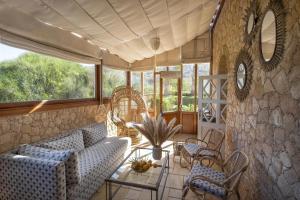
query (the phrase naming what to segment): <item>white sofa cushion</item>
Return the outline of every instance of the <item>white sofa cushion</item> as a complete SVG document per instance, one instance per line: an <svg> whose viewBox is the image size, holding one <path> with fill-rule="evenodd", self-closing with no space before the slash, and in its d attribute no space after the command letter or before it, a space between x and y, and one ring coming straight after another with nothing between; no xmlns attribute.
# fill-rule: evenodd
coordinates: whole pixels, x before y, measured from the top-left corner
<svg viewBox="0 0 300 200"><path fill-rule="evenodd" d="M106 137L107 137L107 128L104 122L100 123L95 123L82 128L81 129L83 133L83 136L84 144L86 148L91 146L100 141Z"/></svg>
<svg viewBox="0 0 300 200"><path fill-rule="evenodd" d="M105 180L121 162L124 158L124 154L127 149L130 142L130 138L110 137L104 139L92 146L87 148L78 154L79 162L79 168L80 172L81 180L79 184L69 188L67 193L69 199L73 199L77 200L86 199L90 198L93 193L96 192L99 187Z"/></svg>
<svg viewBox="0 0 300 200"><path fill-rule="evenodd" d="M18 151L18 154L23 155L30 156L36 158L40 158L50 160L60 161L64 162L65 166L66 181L67 185L78 184L80 181L79 168L78 157L77 153L73 150L56 150L43 148L30 145L21 145Z"/></svg>
<svg viewBox="0 0 300 200"><path fill-rule="evenodd" d="M52 149L59 150L63 150L72 149L76 151L77 152L84 150L84 146L82 130L74 130L71 134L61 138L47 142L46 142L39 144L39 146Z"/></svg>

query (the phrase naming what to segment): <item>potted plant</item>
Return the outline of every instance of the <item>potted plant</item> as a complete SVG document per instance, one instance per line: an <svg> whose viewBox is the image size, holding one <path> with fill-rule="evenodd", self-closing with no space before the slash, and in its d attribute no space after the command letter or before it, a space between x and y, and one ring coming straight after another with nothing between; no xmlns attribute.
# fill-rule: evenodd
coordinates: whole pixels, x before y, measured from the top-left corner
<svg viewBox="0 0 300 200"><path fill-rule="evenodd" d="M181 124L175 126L176 120L176 118L173 118L168 124L165 119L160 115L156 118L152 117L147 113L146 113L142 115L143 119L143 120L142 124L134 124L133 126L142 134L146 137L153 146L153 159L158 160L160 160L162 155L162 149L161 145L168 139L181 130L182 126Z"/></svg>

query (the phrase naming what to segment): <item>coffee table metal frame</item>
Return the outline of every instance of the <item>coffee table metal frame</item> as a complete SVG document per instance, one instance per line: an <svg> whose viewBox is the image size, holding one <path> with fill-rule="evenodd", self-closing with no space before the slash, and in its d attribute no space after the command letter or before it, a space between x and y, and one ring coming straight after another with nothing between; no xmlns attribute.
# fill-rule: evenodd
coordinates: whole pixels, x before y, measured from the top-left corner
<svg viewBox="0 0 300 200"><path fill-rule="evenodd" d="M158 178L156 183L155 186L145 185L142 184L117 180L111 178L114 173L126 162L127 162L130 157L135 153L138 151L145 149L146 150L152 150L152 148L137 147L128 155L114 171L114 172L110 174L109 178L106 179L106 199L108 200L112 200L113 198L121 187L122 185L144 189L150 190L151 194L151 199L161 200L165 189L168 176L169 172L169 151L165 150L161 150L166 153L166 158L163 163L161 167L161 171ZM166 177L165 179L160 197L159 196L158 194L160 186L161 181L165 172L166 170ZM119 185L117 189L113 192L112 189L112 184L114 183ZM152 153L148 153L140 157L144 157L151 154ZM155 193L155 195L152 194Z"/></svg>

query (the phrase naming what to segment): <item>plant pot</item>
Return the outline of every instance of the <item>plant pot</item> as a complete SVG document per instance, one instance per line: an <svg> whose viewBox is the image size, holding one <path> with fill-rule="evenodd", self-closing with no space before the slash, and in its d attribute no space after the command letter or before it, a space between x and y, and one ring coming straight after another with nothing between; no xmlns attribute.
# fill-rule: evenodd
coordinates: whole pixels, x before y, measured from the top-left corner
<svg viewBox="0 0 300 200"><path fill-rule="evenodd" d="M153 147L153 151L152 156L154 160L160 160L162 157L162 148L160 147Z"/></svg>

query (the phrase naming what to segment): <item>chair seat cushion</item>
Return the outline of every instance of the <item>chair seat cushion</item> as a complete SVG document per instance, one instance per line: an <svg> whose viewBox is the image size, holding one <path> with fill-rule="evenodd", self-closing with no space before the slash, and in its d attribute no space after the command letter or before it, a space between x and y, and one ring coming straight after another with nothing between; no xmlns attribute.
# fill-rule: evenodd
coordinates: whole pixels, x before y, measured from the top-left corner
<svg viewBox="0 0 300 200"><path fill-rule="evenodd" d="M84 148L84 144L82 130L74 130L71 134L61 138L51 141L39 144L39 146L52 149L59 150L63 150L72 149L76 151L77 152L82 151Z"/></svg>
<svg viewBox="0 0 300 200"><path fill-rule="evenodd" d="M29 156L36 158L40 158L42 159L60 161L64 162L65 166L66 182L69 185L76 184L80 182L79 167L77 156L77 153L73 150L56 150L43 148L30 145L23 145L18 149L18 154L22 155Z"/></svg>
<svg viewBox="0 0 300 200"><path fill-rule="evenodd" d="M199 164L195 164L197 165L194 165L189 175L185 176L185 180L184 183L185 185L189 184L190 181L193 176L201 175L206 177L216 182L220 183L226 179L225 174L222 172L217 171L211 168L206 167ZM226 192L224 188L222 187L220 187L207 181L204 181L200 179L196 179L198 180L195 180L191 183L192 187L198 188L198 189L212 194L220 197L224 197L226 194Z"/></svg>
<svg viewBox="0 0 300 200"><path fill-rule="evenodd" d="M107 137L107 128L104 122L100 123L97 123L86 126L81 129L83 133L83 137L85 148L89 147Z"/></svg>
<svg viewBox="0 0 300 200"><path fill-rule="evenodd" d="M195 156L198 151L201 147L200 145L192 143L186 143L188 144L184 144L183 147L189 155L193 157L194 156ZM202 150L200 153L201 156L214 156L214 152L207 150Z"/></svg>

